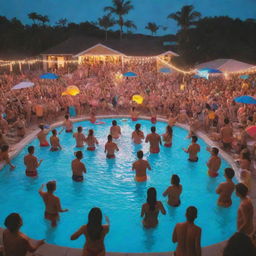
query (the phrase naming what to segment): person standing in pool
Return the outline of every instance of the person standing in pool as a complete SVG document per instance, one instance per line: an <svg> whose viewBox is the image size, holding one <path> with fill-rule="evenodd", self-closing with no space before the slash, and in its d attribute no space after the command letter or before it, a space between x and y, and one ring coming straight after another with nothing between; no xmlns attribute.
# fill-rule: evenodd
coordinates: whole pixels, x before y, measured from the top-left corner
<svg viewBox="0 0 256 256"><path fill-rule="evenodd" d="M235 187L236 191L236 194L241 200L238 211L237 220L237 228L238 232L241 232L246 234L250 236L253 232L253 224L254 208L251 200L249 196L248 195L248 190L247 186L242 183L238 183Z"/></svg>
<svg viewBox="0 0 256 256"><path fill-rule="evenodd" d="M186 213L186 217L187 221L185 222L176 224L176 225L173 232L172 239L173 243L178 243L175 253L175 256L200 256L202 255L201 248L201 228L194 224L194 221L197 217L197 208L193 206L191 206L187 208Z"/></svg>
<svg viewBox="0 0 256 256"><path fill-rule="evenodd" d="M112 125L110 129L110 135L112 135L112 138L117 139L121 136L121 130L120 126L117 125L117 121L115 120L113 120L112 123Z"/></svg>
<svg viewBox="0 0 256 256"><path fill-rule="evenodd" d="M157 193L155 188L153 187L152 187L147 190L147 202L142 205L141 213L141 217L145 217L144 218L142 222L145 228L153 228L157 226L158 222L158 217L160 210L163 215L167 214L166 213L166 211L161 201L157 201Z"/></svg>
<svg viewBox="0 0 256 256"><path fill-rule="evenodd" d="M87 146L88 144L87 150L89 151L93 151L97 148L94 146L99 144L98 141L94 135L94 133L93 129L90 129L87 137L86 140Z"/></svg>
<svg viewBox="0 0 256 256"><path fill-rule="evenodd" d="M168 196L168 203L170 206L177 207L179 206L181 202L180 201L180 196L182 192L182 185L180 185L180 180L179 176L174 174L173 176L172 174L171 182L172 186L169 186L163 194L163 196Z"/></svg>
<svg viewBox="0 0 256 256"><path fill-rule="evenodd" d="M200 146L201 145L197 144L197 140L198 140L197 136L192 136L192 143L188 148L188 149L183 148L183 151L189 154L189 158L188 160L192 162L197 162L198 160L198 152L200 152Z"/></svg>
<svg viewBox="0 0 256 256"><path fill-rule="evenodd" d="M52 136L50 138L51 149L49 150L53 151L57 151L62 149L60 144L59 142L59 138L57 137L57 133L56 129L53 129L52 132Z"/></svg>
<svg viewBox="0 0 256 256"><path fill-rule="evenodd" d="M211 177L217 177L218 175L218 171L221 165L221 160L219 156L218 157L219 149L215 147L214 146L211 150L208 146L207 149L210 153L211 151L211 156L208 162L207 161L208 171L208 175Z"/></svg>
<svg viewBox="0 0 256 256"><path fill-rule="evenodd" d="M61 205L60 200L58 197L53 194L56 190L56 181L50 181L46 184L47 190L47 192L43 192L44 185L43 183L40 189L39 188L39 193L41 197L42 197L45 204L45 215L44 213L45 218L51 222L51 226L54 227L57 225L57 221L59 220L59 212L66 212L69 210L67 209L62 209Z"/></svg>
<svg viewBox="0 0 256 256"><path fill-rule="evenodd" d="M92 208L88 216L88 222L87 224L82 226L72 235L70 239L74 240L78 239L81 235L84 235L86 239L86 242L83 249L83 253L82 256L105 256L106 253L105 250L104 240L107 233L109 232L110 228L110 222L108 217L106 215L105 217L107 225L102 225L102 213L100 209L98 208Z"/></svg>
<svg viewBox="0 0 256 256"><path fill-rule="evenodd" d="M216 190L216 193L219 194L218 203L219 206L224 207L229 207L232 205L232 201L231 197L233 192L235 188L235 184L233 183L232 179L234 176L234 170L231 168L226 168L224 172L224 175L226 179L226 182L221 183Z"/></svg>
<svg viewBox="0 0 256 256"><path fill-rule="evenodd" d="M43 160L38 161L37 157L34 156L34 152L35 150L34 146L29 146L28 148L28 152L29 154L24 157L24 163L26 167L26 176L32 177L36 177L38 175L37 168L39 167Z"/></svg>
<svg viewBox="0 0 256 256"><path fill-rule="evenodd" d="M110 135L108 135L108 140L106 144L105 143L105 148L104 152L107 153L106 156L107 158L112 159L110 158L115 158L115 151L119 151L119 149L117 145L117 144L112 141L112 136Z"/></svg>
<svg viewBox="0 0 256 256"><path fill-rule="evenodd" d="M136 174L135 177L135 181L139 182L143 182L147 180L146 169L151 170L151 167L148 161L143 159L143 151L139 150L137 153L138 160L133 163L132 168L133 172L135 169Z"/></svg>
<svg viewBox="0 0 256 256"><path fill-rule="evenodd" d="M135 125L135 129L132 133L132 139L135 144L141 144L143 139L145 138L144 135L144 133L140 130L141 126L142 125L138 123Z"/></svg>
<svg viewBox="0 0 256 256"><path fill-rule="evenodd" d="M165 142L164 146L167 147L171 147L172 145L173 130L171 126L168 125L166 128L166 133L162 135L163 139L164 143Z"/></svg>
<svg viewBox="0 0 256 256"><path fill-rule="evenodd" d="M82 157L83 159L83 155L82 151L78 151L75 153L76 159L72 161L71 168L72 166L72 179L77 182L79 182L83 181L84 177L83 178L83 173L86 173L86 168L84 164L84 163L81 162Z"/></svg>
<svg viewBox="0 0 256 256"><path fill-rule="evenodd" d="M4 255L7 256L26 256L28 252L32 253L36 251L39 247L45 243L45 241L44 240L40 240L34 245L32 245L28 237L24 234L19 231L23 224L23 223L22 219L18 213L10 213L5 220L4 225L8 228L3 231L3 233L2 238L4 250Z"/></svg>
<svg viewBox="0 0 256 256"><path fill-rule="evenodd" d="M38 140L39 140L41 148L42 147L48 147L49 145L49 144L46 138L47 132L45 132L44 127L44 125L42 124L40 125L39 126L40 130L41 130L37 135Z"/></svg>
<svg viewBox="0 0 256 256"><path fill-rule="evenodd" d="M76 140L76 147L84 147L84 143L86 142L86 139L83 133L82 134L83 129L80 125L77 129L77 132L73 134L73 136Z"/></svg>
<svg viewBox="0 0 256 256"><path fill-rule="evenodd" d="M150 144L150 153L159 153L160 151L160 147L158 146L163 144L162 143L160 135L156 133L156 127L152 126L154 127L151 127L151 133L146 136L146 141L145 139L146 144L148 141Z"/></svg>
<svg viewBox="0 0 256 256"><path fill-rule="evenodd" d="M70 121L69 116L67 113L65 116L65 120L64 120L62 125L63 127L61 131L60 130L59 134L65 129L66 132L69 133L73 132L73 124L71 120Z"/></svg>

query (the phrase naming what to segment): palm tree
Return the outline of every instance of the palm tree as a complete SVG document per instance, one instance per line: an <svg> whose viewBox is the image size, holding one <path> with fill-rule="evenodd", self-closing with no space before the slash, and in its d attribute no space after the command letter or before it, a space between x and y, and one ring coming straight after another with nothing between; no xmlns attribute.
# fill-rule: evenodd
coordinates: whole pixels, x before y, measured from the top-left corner
<svg viewBox="0 0 256 256"><path fill-rule="evenodd" d="M144 28L150 30L152 34L152 37L155 33L156 35L157 30L161 27L155 24L157 23L152 22L148 22L147 26Z"/></svg>
<svg viewBox="0 0 256 256"><path fill-rule="evenodd" d="M119 25L120 29L120 39L122 39L123 28L124 24L123 16L129 13L129 11L133 9L134 8L130 1L122 0L112 0L112 2L113 6L108 6L104 8L104 11L109 11L111 15L112 14L116 15L118 17L117 24Z"/></svg>
<svg viewBox="0 0 256 256"><path fill-rule="evenodd" d="M35 21L40 19L39 18L40 15L35 12L32 12L28 14L28 18L32 20L34 25L35 25Z"/></svg>
<svg viewBox="0 0 256 256"><path fill-rule="evenodd" d="M38 20L41 21L43 26L45 26L45 23L48 23L50 21L48 16L47 15L41 16L43 15L39 15Z"/></svg>
<svg viewBox="0 0 256 256"><path fill-rule="evenodd" d="M111 14L107 14L109 15L105 15L101 18L98 18L98 22L96 22L96 25L98 25L104 29L105 31L105 40L109 39L108 38L107 33L108 33L108 29L116 24L116 22L111 16Z"/></svg>
<svg viewBox="0 0 256 256"><path fill-rule="evenodd" d="M57 26L64 27L67 25L68 20L66 18L63 18L59 19L56 23Z"/></svg>
<svg viewBox="0 0 256 256"><path fill-rule="evenodd" d="M126 34L127 37L129 31L127 30L132 29L137 29L137 26L132 22L134 21L128 20L124 22L124 27L128 28L127 29Z"/></svg>
<svg viewBox="0 0 256 256"><path fill-rule="evenodd" d="M181 25L181 29L183 30L187 30L191 25L194 25L197 20L200 19L201 15L199 12L195 11L193 5L187 5L182 7L181 11L179 11L175 13L170 14L166 17L175 20L180 27Z"/></svg>

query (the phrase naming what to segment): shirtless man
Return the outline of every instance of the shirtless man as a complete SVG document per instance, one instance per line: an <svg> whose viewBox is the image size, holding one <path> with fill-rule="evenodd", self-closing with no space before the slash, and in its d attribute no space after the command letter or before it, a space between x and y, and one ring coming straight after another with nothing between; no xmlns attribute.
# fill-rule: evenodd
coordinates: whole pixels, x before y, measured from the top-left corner
<svg viewBox="0 0 256 256"><path fill-rule="evenodd" d="M177 242L178 244L176 249L175 256L201 256L201 228L194 224L194 221L197 217L197 209L193 206L191 206L187 208L186 213L186 217L187 221L185 222L176 224L176 225L173 232L172 240L175 244Z"/></svg>
<svg viewBox="0 0 256 256"><path fill-rule="evenodd" d="M214 146L211 150L208 146L207 149L210 153L211 151L211 156L208 162L207 161L208 171L208 175L211 177L217 177L218 175L218 171L220 167L221 163L221 160L219 156L218 157L219 149L215 147Z"/></svg>
<svg viewBox="0 0 256 256"><path fill-rule="evenodd" d="M29 146L28 148L28 152L29 154L24 157L24 163L26 167L26 175L30 177L35 177L39 174L37 172L37 168L39 167L43 160L41 160L38 162L37 158L33 155L34 153L34 146Z"/></svg>
<svg viewBox="0 0 256 256"><path fill-rule="evenodd" d="M232 148L233 134L233 130L229 123L229 119L227 118L224 119L224 125L225 123L224 127L222 127L220 131L221 139L221 140L223 144L224 149L226 150L230 150Z"/></svg>
<svg viewBox="0 0 256 256"><path fill-rule="evenodd" d="M151 127L151 131L152 133L147 135L146 138L145 142L147 143L148 141L150 144L150 153L159 153L160 151L160 147L158 146L163 144L162 143L160 135L156 133L156 127L152 126L154 127Z"/></svg>
<svg viewBox="0 0 256 256"><path fill-rule="evenodd" d="M73 130L73 124L71 120L69 119L69 115L65 115L65 119L62 125L63 127L61 131L58 133L61 134L64 129L66 129L64 130L68 133L71 133Z"/></svg>
<svg viewBox="0 0 256 256"><path fill-rule="evenodd" d="M112 142L112 136L110 135L108 135L108 141L105 145L105 149L104 151L106 154L107 152L106 157L110 159L112 158L115 158L115 151L119 151L119 149L116 143Z"/></svg>
<svg viewBox="0 0 256 256"><path fill-rule="evenodd" d="M40 124L42 125L39 125L39 127L41 130L37 135L38 140L39 138L40 146L43 147L48 147L49 145L49 144L46 138L47 133L45 133L44 129L44 125Z"/></svg>
<svg viewBox="0 0 256 256"><path fill-rule="evenodd" d="M53 151L57 151L62 149L59 142L59 138L57 137L57 133L56 129L53 129L52 132L52 136L50 138L51 149L49 150Z"/></svg>
<svg viewBox="0 0 256 256"><path fill-rule="evenodd" d="M131 116L132 121L137 121L138 119L139 113L140 112L136 111L135 107L132 107L130 114Z"/></svg>
<svg viewBox="0 0 256 256"><path fill-rule="evenodd" d="M94 137L94 133L93 129L90 129L87 137L86 140L87 146L88 144L87 150L89 151L93 151L97 148L94 146L99 144L99 143L95 136Z"/></svg>
<svg viewBox="0 0 256 256"><path fill-rule="evenodd" d="M251 200L248 196L248 188L242 183L238 183L235 187L236 191L236 195L241 199L241 202L238 211L237 224L237 228L238 232L242 232L250 236L252 234L253 230L253 220L254 210L253 205Z"/></svg>
<svg viewBox="0 0 256 256"><path fill-rule="evenodd" d="M73 136L76 140L76 147L84 147L84 143L86 142L86 138L83 133L82 134L83 129L80 125L77 129L77 132L73 134Z"/></svg>
<svg viewBox="0 0 256 256"><path fill-rule="evenodd" d="M84 177L83 178L83 173L86 173L86 168L84 164L84 163L81 162L82 157L83 159L83 155L82 151L77 151L75 154L76 158L77 159L73 160L71 165L72 169L72 174L73 172L72 178L74 181L79 182L83 181Z"/></svg>
<svg viewBox="0 0 256 256"><path fill-rule="evenodd" d="M141 144L143 139L145 138L144 135L144 133L140 130L141 126L142 125L138 123L135 125L135 129L132 133L132 139L135 144Z"/></svg>
<svg viewBox="0 0 256 256"><path fill-rule="evenodd" d="M117 139L121 136L121 130L120 126L117 125L117 121L115 120L113 120L112 123L112 127L110 129L110 133L112 136L112 138Z"/></svg>
<svg viewBox="0 0 256 256"><path fill-rule="evenodd" d="M224 172L226 173L224 175L226 179L226 182L221 183L216 190L216 193L220 195L218 199L218 205L222 207L229 207L232 205L232 201L231 197L233 192L235 188L235 184L233 183L232 179L234 176L234 170L231 168L226 168Z"/></svg>
<svg viewBox="0 0 256 256"><path fill-rule="evenodd" d="M46 184L47 190L47 192L43 192L44 185L43 183L40 189L39 188L39 193L43 199L45 204L45 219L50 220L51 222L51 226L54 227L57 225L57 221L59 220L59 212L66 212L69 210L67 209L62 209L61 205L60 200L58 197L53 194L56 189L56 181L50 181Z"/></svg>
<svg viewBox="0 0 256 256"><path fill-rule="evenodd" d="M189 154L189 158L188 160L192 162L196 162L198 161L198 157L197 155L199 151L200 153L200 145L196 143L198 139L197 136L192 136L192 143L188 148L188 149L183 148L184 152L188 153Z"/></svg>
<svg viewBox="0 0 256 256"><path fill-rule="evenodd" d="M8 145L4 145L1 147L0 158L0 163L3 162L6 164L8 164L10 166L11 170L15 169L15 166L11 163L8 151L9 150L9 146Z"/></svg>
<svg viewBox="0 0 256 256"><path fill-rule="evenodd" d="M147 180L146 169L151 170L151 167L148 161L147 160L143 160L143 151L139 150L137 153L138 160L134 162L132 166L132 170L136 172L135 181L139 182L143 182Z"/></svg>

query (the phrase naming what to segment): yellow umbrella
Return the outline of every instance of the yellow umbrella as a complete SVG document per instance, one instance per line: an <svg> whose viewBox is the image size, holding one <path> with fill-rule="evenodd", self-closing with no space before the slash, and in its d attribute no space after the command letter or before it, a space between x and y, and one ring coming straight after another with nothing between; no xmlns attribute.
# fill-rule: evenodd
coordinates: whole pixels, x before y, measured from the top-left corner
<svg viewBox="0 0 256 256"><path fill-rule="evenodd" d="M62 96L69 95L71 96L75 96L80 93L80 91L78 87L76 86L68 86L64 92L63 91Z"/></svg>
<svg viewBox="0 0 256 256"><path fill-rule="evenodd" d="M137 103L138 104L142 104L144 99L142 96L138 95L133 95L132 100L133 101Z"/></svg>

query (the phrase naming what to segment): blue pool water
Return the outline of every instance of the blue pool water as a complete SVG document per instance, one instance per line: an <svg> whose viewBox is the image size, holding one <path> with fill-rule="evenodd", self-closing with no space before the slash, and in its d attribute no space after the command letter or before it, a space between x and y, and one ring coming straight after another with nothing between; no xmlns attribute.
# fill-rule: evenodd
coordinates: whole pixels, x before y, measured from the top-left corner
<svg viewBox="0 0 256 256"><path fill-rule="evenodd" d="M84 161L88 172L83 183L74 183L71 178L71 162L74 158L74 152L78 150L75 146L75 141L71 134L63 132L59 137L64 150L57 152L50 152L48 148L39 148L36 139L30 144L36 146L35 156L44 160L39 169L39 177L34 179L25 176L25 168L22 160L27 151L27 146L13 161L17 168L13 171L9 171L9 167L5 167L0 173L0 225L3 226L5 217L12 212L19 212L23 218L24 224L22 231L32 238L39 239L45 238L49 243L72 247L82 248L84 243L84 236L75 241L70 241L70 235L82 225L87 223L88 212L94 206L100 207L105 215L109 216L111 223L110 233L106 236L106 250L114 252L161 252L174 250L176 246L171 240L174 225L185 220L185 209L192 204L198 208L198 218L195 223L202 227L202 245L205 246L225 240L236 231L236 214L239 202L235 195L233 195L233 205L227 209L221 208L216 205L217 197L215 190L218 184L224 180L223 173L224 168L228 167L228 163L222 160L220 175L214 179L207 176L206 171L206 163L210 154L205 150L207 145L203 140L199 139L201 150L198 163L191 163L187 161L188 155L181 150L189 145L190 140L186 139L187 131L174 126L173 148L161 148L160 154L149 155L149 145L145 143L141 146L135 146L130 139L136 122L117 120L122 130L122 137L117 142L120 149L115 160L105 160L104 147L112 119L106 119L104 125L93 125L86 121L74 124L76 127L80 125L87 128L83 131L87 134L89 128L93 128L100 144L95 152L84 151ZM57 188L56 195L60 197L63 208L68 208L70 212L62 213L60 221L56 229L51 228L48 222L43 219L44 205L38 193L41 184L53 179L57 181ZM166 216L159 215L159 224L156 229L148 230L144 229L141 223L140 213L142 204L146 201L146 191L151 186L156 187L158 194L158 200L162 201L167 211ZM149 180L145 183L134 183L134 174L131 170L131 165L136 159L136 153L139 149L143 150L152 167L152 171L148 172ZM174 208L167 205L166 199L161 195L170 184L170 178L172 174L179 174L183 188L180 207ZM151 122L144 120L139 120L145 135L150 132ZM163 134L167 123L159 122L156 125L158 134Z"/></svg>

